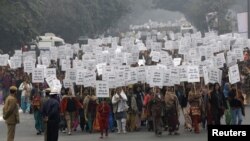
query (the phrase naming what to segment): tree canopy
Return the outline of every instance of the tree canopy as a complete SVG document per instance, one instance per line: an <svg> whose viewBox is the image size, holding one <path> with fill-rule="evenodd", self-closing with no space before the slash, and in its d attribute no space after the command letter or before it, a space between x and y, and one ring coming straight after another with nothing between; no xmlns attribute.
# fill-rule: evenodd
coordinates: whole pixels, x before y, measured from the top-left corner
<svg viewBox="0 0 250 141"><path fill-rule="evenodd" d="M5 52L11 49L17 49L22 43L26 43L30 41L38 35L40 35L46 32L51 32L64 38L67 42L72 43L76 41L79 36L93 36L97 34L102 34L108 29L116 24L116 23L122 15L128 12L129 6L129 1L119 0L0 0L0 48Z"/></svg>

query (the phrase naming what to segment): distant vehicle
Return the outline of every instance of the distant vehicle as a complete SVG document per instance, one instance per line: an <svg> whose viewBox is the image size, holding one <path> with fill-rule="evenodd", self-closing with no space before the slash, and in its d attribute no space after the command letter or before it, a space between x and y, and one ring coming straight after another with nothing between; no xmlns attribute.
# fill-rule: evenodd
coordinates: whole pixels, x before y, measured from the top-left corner
<svg viewBox="0 0 250 141"><path fill-rule="evenodd" d="M88 43L88 37L86 36L81 36L78 38L78 42L80 46L83 45L89 44Z"/></svg>
<svg viewBox="0 0 250 141"><path fill-rule="evenodd" d="M192 33L190 34L194 33L194 29L192 25L190 24L183 24L181 27L181 33L183 34L188 33Z"/></svg>
<svg viewBox="0 0 250 141"><path fill-rule="evenodd" d="M65 45L65 43L64 39L63 39L59 37L55 36L55 34L51 33L45 33L45 35L43 36L38 36L37 39L37 45L38 49L43 50L44 50L48 49L52 47L56 47L60 46Z"/></svg>

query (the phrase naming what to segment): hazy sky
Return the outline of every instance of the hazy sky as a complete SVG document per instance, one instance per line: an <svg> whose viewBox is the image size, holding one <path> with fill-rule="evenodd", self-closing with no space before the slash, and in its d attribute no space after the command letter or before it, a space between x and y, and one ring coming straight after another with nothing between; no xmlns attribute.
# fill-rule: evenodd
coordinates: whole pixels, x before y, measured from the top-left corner
<svg viewBox="0 0 250 141"><path fill-rule="evenodd" d="M128 28L130 24L134 24L139 25L149 21L150 19L154 21L165 22L170 21L174 21L179 19L184 16L182 14L178 12L174 12L168 11L161 9L154 9L153 7L152 0L133 0L132 3L132 9L129 14L128 14L122 18L121 19L118 24L118 27L121 29Z"/></svg>
<svg viewBox="0 0 250 141"><path fill-rule="evenodd" d="M130 24L134 24L139 25L144 24L144 23L149 21L149 19L156 21L162 22L173 21L177 20L185 16L182 14L178 12L174 12L161 9L157 9L153 8L152 0L129 0L134 4L130 5L132 6L132 8L129 14L125 15L118 23L118 27L121 29L126 29L128 28ZM246 12L247 10L247 0L235 0L236 4L231 8L234 10L236 10L236 13ZM174 1L175 0L171 1L174 2Z"/></svg>

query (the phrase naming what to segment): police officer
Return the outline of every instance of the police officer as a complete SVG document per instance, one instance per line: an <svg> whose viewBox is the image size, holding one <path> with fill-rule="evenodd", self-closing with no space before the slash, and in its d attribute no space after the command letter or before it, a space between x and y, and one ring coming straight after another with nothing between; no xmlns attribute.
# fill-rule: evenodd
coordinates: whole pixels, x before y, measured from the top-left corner
<svg viewBox="0 0 250 141"><path fill-rule="evenodd" d="M51 90L50 94L50 98L44 103L42 111L43 117L45 121L46 126L47 128L45 130L45 141L58 141L59 124L60 120L60 109L59 104L60 106L58 99L58 92Z"/></svg>

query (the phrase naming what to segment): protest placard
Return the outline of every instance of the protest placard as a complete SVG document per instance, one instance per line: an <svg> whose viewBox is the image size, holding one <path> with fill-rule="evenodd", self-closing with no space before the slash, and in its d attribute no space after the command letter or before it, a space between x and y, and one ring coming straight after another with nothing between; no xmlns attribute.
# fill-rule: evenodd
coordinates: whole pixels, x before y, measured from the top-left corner
<svg viewBox="0 0 250 141"><path fill-rule="evenodd" d="M73 82L72 84L71 80L65 79L64 78L63 83L64 88L69 88L73 87Z"/></svg>
<svg viewBox="0 0 250 141"><path fill-rule="evenodd" d="M76 74L76 85L84 85L84 77L85 71L81 69L77 69Z"/></svg>
<svg viewBox="0 0 250 141"><path fill-rule="evenodd" d="M240 74L238 64L234 65L230 67L229 68L229 73L228 71L229 79L229 80L231 84L236 84L234 83L240 82Z"/></svg>
<svg viewBox="0 0 250 141"><path fill-rule="evenodd" d="M72 83L76 82L76 74L77 70L75 69L67 69L66 72L66 74L65 78L71 80L71 82L74 82Z"/></svg>
<svg viewBox="0 0 250 141"><path fill-rule="evenodd" d="M96 96L99 98L108 98L109 96L109 86L107 81L96 81Z"/></svg>
<svg viewBox="0 0 250 141"><path fill-rule="evenodd" d="M187 82L188 80L187 72L188 70L187 66L179 66L179 74L180 82Z"/></svg>
<svg viewBox="0 0 250 141"><path fill-rule="evenodd" d="M188 82L194 83L195 82L200 82L199 67L197 66L188 66L188 72L187 70L188 78Z"/></svg>
<svg viewBox="0 0 250 141"><path fill-rule="evenodd" d="M177 67L172 67L170 70L171 74L170 77L170 81L174 84L179 85L180 83L179 72L179 68Z"/></svg>
<svg viewBox="0 0 250 141"><path fill-rule="evenodd" d="M151 81L150 86L152 87L157 86L161 88L163 85L163 74L162 70L158 69L153 69L151 73Z"/></svg>
<svg viewBox="0 0 250 141"><path fill-rule="evenodd" d="M44 74L44 69L42 68L34 68L32 72L32 83L44 83L44 77L45 79Z"/></svg>
<svg viewBox="0 0 250 141"><path fill-rule="evenodd" d="M32 73L34 68L35 68L35 63L34 65L33 61L25 61L24 64L24 72L31 73Z"/></svg>

